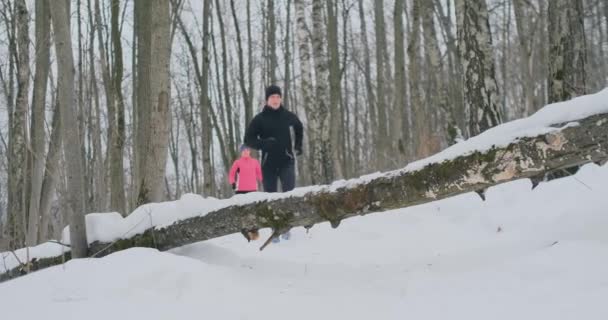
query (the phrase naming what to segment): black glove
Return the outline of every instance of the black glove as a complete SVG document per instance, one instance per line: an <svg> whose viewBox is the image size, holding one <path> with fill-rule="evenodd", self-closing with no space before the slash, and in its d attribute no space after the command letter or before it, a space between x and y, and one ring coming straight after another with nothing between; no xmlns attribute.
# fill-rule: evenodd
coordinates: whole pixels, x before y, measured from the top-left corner
<svg viewBox="0 0 608 320"><path fill-rule="evenodd" d="M232 183L231 185L233 190L236 190L236 183Z"/></svg>
<svg viewBox="0 0 608 320"><path fill-rule="evenodd" d="M300 147L296 147L295 150L295 155L297 156L301 156L302 154L302 148Z"/></svg>
<svg viewBox="0 0 608 320"><path fill-rule="evenodd" d="M261 149L265 151L269 151L273 149L276 144L276 139L273 137L268 137L270 138L262 139L261 144Z"/></svg>

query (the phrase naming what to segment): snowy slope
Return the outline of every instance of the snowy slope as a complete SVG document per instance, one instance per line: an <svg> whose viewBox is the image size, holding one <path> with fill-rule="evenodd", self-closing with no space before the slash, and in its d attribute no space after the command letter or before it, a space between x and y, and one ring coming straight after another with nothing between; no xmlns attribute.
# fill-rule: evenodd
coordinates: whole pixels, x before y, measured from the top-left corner
<svg viewBox="0 0 608 320"><path fill-rule="evenodd" d="M264 319L599 319L608 318L608 220L608 166L599 167L592 164L584 166L575 176L540 184L533 192L529 180L520 180L488 189L486 202L482 202L477 195L468 194L419 206L345 220L336 231L325 224L316 226L307 234L300 228L295 230L292 240L269 246L264 252L257 251L261 241L248 243L239 235L228 236L164 252L138 248L117 253L101 259L71 261L0 285L0 315L5 319Z"/></svg>

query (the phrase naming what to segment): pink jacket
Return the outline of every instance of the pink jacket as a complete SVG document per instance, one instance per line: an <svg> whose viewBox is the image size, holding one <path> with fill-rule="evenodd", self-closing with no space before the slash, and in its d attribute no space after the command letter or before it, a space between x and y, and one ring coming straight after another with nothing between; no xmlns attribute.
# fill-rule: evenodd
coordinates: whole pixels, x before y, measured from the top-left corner
<svg viewBox="0 0 608 320"><path fill-rule="evenodd" d="M262 176L260 164L258 160L250 157L242 157L233 163L232 167L229 173L229 183L234 184L238 174L238 181L236 191L257 191L257 183L256 179L262 181Z"/></svg>

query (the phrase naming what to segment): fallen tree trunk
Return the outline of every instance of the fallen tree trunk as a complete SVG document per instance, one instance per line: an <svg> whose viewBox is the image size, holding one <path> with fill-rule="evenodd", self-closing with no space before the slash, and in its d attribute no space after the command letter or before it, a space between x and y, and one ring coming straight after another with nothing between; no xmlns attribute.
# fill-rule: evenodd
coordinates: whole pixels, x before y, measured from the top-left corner
<svg viewBox="0 0 608 320"><path fill-rule="evenodd" d="M608 158L608 113L588 117L562 129L529 138L521 138L504 147L494 147L484 152L476 152L438 163L431 163L420 169L412 171L404 170L391 173L358 184L348 185L335 189L326 186L307 194L226 207L202 216L185 219L163 228L152 228L130 238L119 240L111 244L98 242L91 244L89 251L94 256L101 256L132 247L151 247L165 250L250 229L272 228L277 234L299 226L310 228L315 224L329 221L333 227L338 227L341 220L360 215L416 205L474 191L484 198L484 190L498 184L524 178L531 178L534 186L549 173L591 162L604 163ZM34 270L61 263L62 257L34 260L28 267ZM12 278L24 273L23 266L0 275L0 281ZM556 129L566 124L555 124Z"/></svg>

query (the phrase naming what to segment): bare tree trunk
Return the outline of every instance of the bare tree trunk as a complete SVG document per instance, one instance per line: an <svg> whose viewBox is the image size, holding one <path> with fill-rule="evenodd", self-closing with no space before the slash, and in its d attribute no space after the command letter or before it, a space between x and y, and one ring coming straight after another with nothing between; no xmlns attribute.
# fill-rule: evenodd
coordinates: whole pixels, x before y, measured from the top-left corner
<svg viewBox="0 0 608 320"><path fill-rule="evenodd" d="M296 32L298 47L300 71L300 93L307 118L307 127L309 146L310 161L308 161L308 168L312 178L312 184L321 180L323 175L318 149L320 148L319 133L316 128L318 126L316 122L318 119L314 114L316 110L313 105L312 59L309 38L309 30L306 23L305 4L304 0L295 0L296 18L297 23Z"/></svg>
<svg viewBox="0 0 608 320"><path fill-rule="evenodd" d="M222 71L221 71L223 82L224 106L224 110L226 113L227 131L224 131L228 134L227 138L228 142L227 146L228 150L227 154L229 159L236 159L237 148L235 142L236 141L235 132L233 124L233 115L234 111L232 106L230 92L230 88L228 78L228 62L227 53L228 49L226 43L226 35L220 5L220 1L218 0L216 3L217 14L220 31L220 37L222 48ZM225 165L229 165L227 161Z"/></svg>
<svg viewBox="0 0 608 320"><path fill-rule="evenodd" d="M369 44L367 37L366 14L364 7L363 0L358 0L361 39L364 51L364 68L365 84L367 95L367 107L369 111L370 122L369 125L372 137L373 144L377 146L379 145L379 134L376 129L378 126L377 103L373 89L371 73L371 62ZM377 152L372 152L372 167L377 167L379 160Z"/></svg>
<svg viewBox="0 0 608 320"><path fill-rule="evenodd" d="M394 16L393 17L394 36L395 82L395 96L394 113L391 118L391 138L392 143L391 148L395 157L396 164L401 165L408 155L406 151L404 136L408 136L409 131L407 127L408 125L407 121L404 122L408 107L407 98L407 87L405 59L404 30L403 24L404 4L405 0L395 0Z"/></svg>
<svg viewBox="0 0 608 320"><path fill-rule="evenodd" d="M327 88L327 84L329 80L329 68L325 44L326 42L326 31L324 27L323 12L323 1L319 0L313 0L312 17L313 26L312 41L312 46L315 59L314 59L316 82L315 87L316 99L315 103L316 109L313 113L308 116L314 124L313 130L315 130L317 135L316 148L315 161L321 165L322 173L321 180L313 181L313 183L328 183L334 180L335 170L332 155L333 154L330 133L330 119L329 94Z"/></svg>
<svg viewBox="0 0 608 320"><path fill-rule="evenodd" d="M341 124L341 103L342 99L340 82L341 81L338 40L338 21L336 0L326 1L327 9L327 40L329 56L329 84L330 88L329 93L330 125L331 154L333 163L334 174L334 179L341 179L345 176L342 171L342 166L340 158L340 150L344 147L344 143L341 143L340 135L344 130Z"/></svg>
<svg viewBox="0 0 608 320"><path fill-rule="evenodd" d="M50 59L50 25L49 4L47 0L37 0L35 4L35 32L36 36L35 49L36 54L33 96L32 99L32 114L30 131L31 133L31 152L33 161L31 181L31 195L29 201L29 217L27 243L32 244L38 243L40 232L40 221L42 212L40 211L41 195L44 174L45 158L45 107L47 82L49 73Z"/></svg>
<svg viewBox="0 0 608 320"><path fill-rule="evenodd" d="M25 203L27 195L26 186L29 182L27 168L27 152L26 147L28 143L26 132L27 125L29 82L30 77L29 58L29 14L24 0L17 0L15 4L14 16L16 27L15 39L16 43L16 52L8 52L15 55L17 63L17 92L16 101L10 117L9 140L8 152L9 156L9 161L8 183L9 187L8 198L8 206L9 248L23 247L26 238L27 208ZM31 246L36 243L26 243Z"/></svg>
<svg viewBox="0 0 608 320"><path fill-rule="evenodd" d="M103 162L96 157L98 154L95 149L91 144L96 142L99 147L101 144L101 137L94 133L98 133L93 122L93 114L92 110L85 111L85 107L84 96L86 83L83 66L84 57L82 26L83 20L81 6L81 0L76 0L75 14L77 23L76 28L77 51L76 72L75 81L78 85L74 89L74 93L76 101L76 105L75 109L77 113L76 118L78 121L73 124L78 127L78 133L81 137L80 140L81 144L80 147L81 161L83 168L84 182L83 186L84 198L84 207L83 214L92 210L97 206L97 200L99 196L95 191L95 185L98 180L95 169L98 169ZM71 14L70 3L67 3L68 19L71 19ZM91 40L90 46L94 46L94 40ZM92 71L95 64L91 63ZM88 120L89 127L87 125L87 116Z"/></svg>
<svg viewBox="0 0 608 320"><path fill-rule="evenodd" d="M253 42L251 30L251 0L247 0L247 28L248 50L248 82L249 84L248 91L250 99L250 105L246 106L247 110L245 115L249 114L249 118L246 117L246 123L249 124L253 116L254 101L253 86L253 80L254 74L253 68L254 64L253 57Z"/></svg>
<svg viewBox="0 0 608 320"><path fill-rule="evenodd" d="M138 27L138 102L139 120L138 129L139 174L137 180L137 205L163 200L163 182L165 174L170 126L170 107L169 103L170 95L170 52L171 48L170 37L170 5L169 0L160 0L150 3L146 2L137 8L143 10Z"/></svg>
<svg viewBox="0 0 608 320"><path fill-rule="evenodd" d="M102 149L101 134L101 116L98 90L95 68L95 57L94 53L95 41L95 31L97 31L98 48L100 53L101 69L108 113L108 120L109 126L107 142L112 141L112 128L114 121L114 114L110 111L114 109L114 101L112 98L112 92L108 56L105 48L104 39L102 31L104 24L101 17L101 11L98 0L95 0L94 9L89 0L88 0L89 14L89 20L94 23L95 27L91 28L89 36L90 41L89 50L90 67L89 74L90 78L89 82L93 92L93 105L88 112L89 116L90 135L92 136L93 152L91 179L92 185L90 186L93 203L89 205L97 212L102 212L107 210L107 196L106 171ZM95 18L93 18L93 9L95 12Z"/></svg>
<svg viewBox="0 0 608 320"><path fill-rule="evenodd" d="M64 152L66 159L66 176L68 188L68 200L70 212L70 242L73 258L86 257L88 245L86 235L86 228L84 216L85 202L83 191L84 187L84 172L81 157L81 137L78 133L76 126L68 125L77 123L76 114L76 107L74 103L74 67L71 38L69 24L68 3L64 1L58 1L51 6L52 21L55 38L55 49L57 56L59 97L63 127Z"/></svg>
<svg viewBox="0 0 608 320"><path fill-rule="evenodd" d="M524 97L522 107L523 109L521 113L524 117L529 115L534 108L535 101L534 92L534 83L532 71L532 60L533 62L532 47L536 28L533 27L526 5L528 5L522 0L514 0L513 5L515 16L518 35L520 59L521 75L523 78L523 93Z"/></svg>
<svg viewBox="0 0 608 320"><path fill-rule="evenodd" d="M292 60L291 59L291 53L290 49L292 45L293 41L291 39L291 27L292 23L290 23L291 8L292 0L287 0L286 17L285 31L284 48L284 68L285 72L283 90L283 105L289 109L291 106L290 102L291 100L291 86L292 84L290 64Z"/></svg>
<svg viewBox="0 0 608 320"><path fill-rule="evenodd" d="M436 115L442 114L446 120L434 121L431 130L436 133L431 137L430 154L440 151L443 138L450 144L455 143L455 139L460 136L452 107L448 101L448 89L445 81L446 75L444 71L439 44L435 28L434 15L435 8L433 1L421 1L423 32L425 53L427 69L427 86L425 91L428 93L427 106L434 109L429 111ZM438 122L446 122L440 124ZM435 115L434 119L437 120Z"/></svg>
<svg viewBox="0 0 608 320"><path fill-rule="evenodd" d="M409 64L410 103L412 108L412 117L414 156L415 160L429 155L431 151L430 148L431 141L430 120L428 107L434 106L423 99L422 88L423 81L421 69L422 69L421 44L421 17L422 5L421 0L414 0L411 14L412 20L412 24L409 36L408 52Z"/></svg>
<svg viewBox="0 0 608 320"><path fill-rule="evenodd" d="M384 18L384 4L383 0L374 0L375 33L376 37L376 42L375 46L376 52L376 67L377 107L378 125L377 129L379 137L376 149L380 154L380 168L384 169L388 168L390 150L389 147L388 131L388 123L387 119L388 113L386 91L386 82L385 65L387 62L385 59L385 51L387 50L386 39L386 34Z"/></svg>
<svg viewBox="0 0 608 320"><path fill-rule="evenodd" d="M169 154L173 163L175 174L175 193L172 195L169 187L167 187L167 199L177 199L181 193L180 186L179 163L179 143L180 129L181 120L179 116L170 117L177 122L171 126L169 142ZM178 115L179 109L175 108L173 110L175 115ZM165 182L168 180L165 176Z"/></svg>
<svg viewBox="0 0 608 320"><path fill-rule="evenodd" d="M586 77L586 43L584 29L584 14L582 6L582 0L550 0L548 4L549 59L549 78L548 83L549 103L567 100L586 93L587 92Z"/></svg>
<svg viewBox="0 0 608 320"><path fill-rule="evenodd" d="M251 104L250 99L250 92L247 91L244 66L243 54L241 34L236 12L234 4L234 0L230 0L230 5L235 27L236 31L237 43L238 63L239 83L241 91L243 98L243 102L245 113L245 118L247 124L252 119L252 111L250 107Z"/></svg>
<svg viewBox="0 0 608 320"><path fill-rule="evenodd" d="M450 13L452 0L447 0L447 14L444 13L442 1L438 0L434 0L435 7L439 15L440 26L442 27L448 51L449 79L449 85L448 85L450 100L458 130L454 136L456 140L468 136L468 128L464 103L464 88L462 80L463 69L456 39L452 31L453 24ZM456 141L450 137L449 144L452 144Z"/></svg>
<svg viewBox="0 0 608 320"><path fill-rule="evenodd" d="M202 142L201 146L202 150L203 172L203 194L207 196L212 196L216 195L214 185L214 173L211 159L212 139L212 127L211 116L212 112L209 95L209 54L209 48L211 8L211 0L205 0L203 7L202 61L202 66L199 66L196 50L192 41L181 19L178 22L184 38L189 49L195 72L200 89L199 99L199 103L201 122ZM222 140L219 130L218 135Z"/></svg>
<svg viewBox="0 0 608 320"><path fill-rule="evenodd" d="M203 191L206 196L215 195L214 172L211 160L212 136L212 130L210 117L211 107L208 91L209 69L209 29L211 14L211 0L204 0L203 17L202 62L201 89L201 113L202 139L202 149L204 178L204 186Z"/></svg>
<svg viewBox="0 0 608 320"><path fill-rule="evenodd" d="M498 98L498 86L496 81L493 49L486 0L457 0L456 5L458 36L460 44L460 54L464 68L465 98L465 105L469 115L470 123L469 122L471 136L476 135L502 122Z"/></svg>
<svg viewBox="0 0 608 320"><path fill-rule="evenodd" d="M267 0L267 10L266 14L267 18L267 42L262 42L268 45L266 54L267 60L267 81L269 81L269 84L275 84L277 80L276 77L276 72L278 65L276 51L276 38L275 34L276 30L275 11L274 6L274 0Z"/></svg>
<svg viewBox="0 0 608 320"><path fill-rule="evenodd" d="M187 84L187 94L188 102L187 104L189 111L186 107L186 103L182 100L184 99L177 85L175 87L177 91L177 97L180 108L180 116L185 125L185 129L190 151L192 175L186 192L194 192L199 194L202 192L199 174L198 161L198 146L196 137L197 135L195 115L194 111L195 107L194 99L192 93L191 83L190 80ZM190 73L187 69L188 79L190 79Z"/></svg>
<svg viewBox="0 0 608 320"><path fill-rule="evenodd" d="M606 31L605 31L607 39L608 37L608 3L607 1L603 1L603 10L605 21L605 25Z"/></svg>
<svg viewBox="0 0 608 320"><path fill-rule="evenodd" d="M113 71L112 82L113 86L112 90L115 110L113 110L114 115L112 128L114 131L110 143L112 150L109 155L110 163L110 210L126 214L126 203L125 190L124 167L123 160L124 156L125 130L125 114L124 99L122 93L123 63L121 36L119 25L119 12L120 4L119 0L112 0L111 9L111 35L113 51Z"/></svg>
<svg viewBox="0 0 608 320"><path fill-rule="evenodd" d="M603 44L608 42L607 34L605 34L604 30L605 29L601 28L602 22L602 5L598 2L595 6L594 10L595 12L595 25L598 25L598 33L597 54L596 61L600 70L595 86L594 91L599 90L605 87L608 83L608 57L605 53L605 49ZM608 18L605 23L608 27Z"/></svg>
<svg viewBox="0 0 608 320"><path fill-rule="evenodd" d="M51 215L51 204L56 192L56 187L59 180L59 163L61 155L62 141L61 115L59 103L56 99L52 118L50 142L46 159L46 164L40 199L40 212L42 216L41 222L40 241L44 241L50 238L48 233Z"/></svg>

